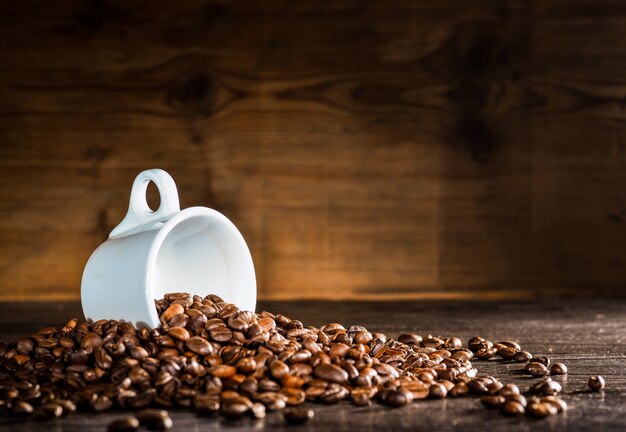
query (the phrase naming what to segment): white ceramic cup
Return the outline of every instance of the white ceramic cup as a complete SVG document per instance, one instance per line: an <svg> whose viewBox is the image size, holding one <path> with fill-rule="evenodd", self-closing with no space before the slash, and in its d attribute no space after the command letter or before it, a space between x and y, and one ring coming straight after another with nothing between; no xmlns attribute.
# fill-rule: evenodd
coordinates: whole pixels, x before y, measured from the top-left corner
<svg viewBox="0 0 626 432"><path fill-rule="evenodd" d="M153 169L140 173L133 183L128 212L120 224L111 231L109 238L93 252L84 269L81 287L81 301L85 317L92 320L107 319L123 320L139 326L158 327L160 323L154 303L155 299L163 298L164 294L174 292L186 292L203 296L212 293L221 296L224 300L236 304L240 309L254 311L256 302L256 281L253 263L250 252L242 236L233 223L219 212L205 207L191 207L181 211L176 186L171 176L163 170ZM146 202L146 189L150 181L154 182L160 193L161 205L154 213Z"/></svg>

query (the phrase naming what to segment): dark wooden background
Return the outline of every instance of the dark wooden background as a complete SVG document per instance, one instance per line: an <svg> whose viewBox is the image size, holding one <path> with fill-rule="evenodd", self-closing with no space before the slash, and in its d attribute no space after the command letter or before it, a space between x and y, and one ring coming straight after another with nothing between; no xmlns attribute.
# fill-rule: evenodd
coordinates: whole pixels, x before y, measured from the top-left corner
<svg viewBox="0 0 626 432"><path fill-rule="evenodd" d="M169 171L178 183L182 206L203 205L221 210L237 224L253 251L261 298L448 298L553 297L567 295L623 295L626 284L626 2L619 0L437 1L62 1L0 2L0 299L78 299L82 269L88 256L125 214L131 182L139 171L157 166Z"/></svg>

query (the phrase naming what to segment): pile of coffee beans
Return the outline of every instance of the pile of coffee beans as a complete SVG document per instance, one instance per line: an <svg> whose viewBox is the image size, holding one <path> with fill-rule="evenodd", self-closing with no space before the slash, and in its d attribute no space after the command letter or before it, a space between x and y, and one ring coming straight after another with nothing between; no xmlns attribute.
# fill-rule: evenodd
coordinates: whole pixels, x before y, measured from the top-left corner
<svg viewBox="0 0 626 432"><path fill-rule="evenodd" d="M317 328L279 314L244 311L214 295L203 298L184 293L172 293L155 302L161 325L152 330L113 320L82 322L73 319L61 328L48 327L10 344L0 344L0 411L13 416L31 415L49 419L64 416L77 410L104 411L116 407L133 410L153 409L115 420L109 430L134 430L144 424L154 429L168 429L173 424L166 412L155 408L186 407L203 414L220 414L228 418L250 417L262 420L268 411L284 410L285 421L297 423L309 421L315 414L304 402L333 404L346 400L363 407L377 401L392 407L401 407L416 400L478 395L485 406L510 416L527 415L543 417L565 411L568 405L559 397L561 386L546 375L566 374L566 366L559 363L551 366L548 357L534 357L513 341L492 342L480 337L471 338L466 349L459 338L402 334L396 340L358 325L346 327L338 323L330 323ZM524 369L528 374L544 379L531 387L525 396L516 385L503 383L493 376L479 376L474 360L486 360L497 356L509 362L527 363ZM605 384L603 380L595 378L589 387L601 389Z"/></svg>

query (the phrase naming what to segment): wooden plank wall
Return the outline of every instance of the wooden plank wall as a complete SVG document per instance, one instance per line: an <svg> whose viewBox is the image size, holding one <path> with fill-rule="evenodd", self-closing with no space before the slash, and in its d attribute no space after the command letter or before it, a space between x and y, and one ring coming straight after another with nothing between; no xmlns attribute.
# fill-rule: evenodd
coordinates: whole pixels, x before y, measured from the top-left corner
<svg viewBox="0 0 626 432"><path fill-rule="evenodd" d="M626 116L626 3L620 0L404 1L56 1L0 2L0 299L78 299L83 263L125 214L131 181L142 169L160 167L169 171L178 183L182 206L201 205L218 208L235 222L252 248L261 298L400 298L517 297L579 295L623 295L626 282Z"/></svg>

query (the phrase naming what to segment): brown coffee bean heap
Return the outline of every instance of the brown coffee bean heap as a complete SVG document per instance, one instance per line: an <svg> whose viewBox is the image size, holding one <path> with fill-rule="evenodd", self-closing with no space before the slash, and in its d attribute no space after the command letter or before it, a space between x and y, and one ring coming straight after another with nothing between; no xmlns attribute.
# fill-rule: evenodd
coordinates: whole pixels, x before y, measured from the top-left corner
<svg viewBox="0 0 626 432"><path fill-rule="evenodd" d="M363 407L375 400L392 407L401 407L416 400L479 395L487 408L499 408L504 415L530 414L539 417L564 411L566 404L557 395L562 388L548 378L532 391L538 395L527 401L515 385L502 383L494 377L478 377L478 371L472 363L473 358L488 360L497 357L514 362L529 361L526 370L536 376L548 375L549 358L534 358L514 341L491 342L480 337L470 339L467 350L459 339L403 334L396 340L357 325L346 327L335 322L316 328L279 314L244 312L213 294L204 298L183 293L172 293L155 302L162 326L152 330L113 320L80 323L74 319L61 328L48 327L8 345L0 344L0 410L10 415L35 415L42 418L56 418L79 410L104 411L116 407L133 410L178 407L194 408L201 415L220 414L228 418L250 417L262 420L268 411L290 409L283 414L287 422L304 422L314 417L313 410L299 406L306 402L334 404L345 399ZM120 418L109 425L109 430L136 430L138 424L155 429L168 429L173 425L166 411L149 409L134 416ZM566 370L564 366L552 370L553 374Z"/></svg>

